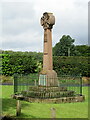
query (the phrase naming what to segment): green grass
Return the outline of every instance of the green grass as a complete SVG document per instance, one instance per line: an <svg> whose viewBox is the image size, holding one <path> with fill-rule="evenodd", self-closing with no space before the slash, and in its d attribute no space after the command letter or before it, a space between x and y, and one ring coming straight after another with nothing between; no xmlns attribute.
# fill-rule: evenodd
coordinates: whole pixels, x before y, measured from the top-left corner
<svg viewBox="0 0 90 120"><path fill-rule="evenodd" d="M22 107L22 113L20 117L29 118L49 118L51 117L50 108L54 107L56 110L56 117L59 118L88 118L88 87L83 87L83 94L84 94L86 98L85 102L73 103L67 103L57 104L35 103L31 103L23 101L21 101ZM15 116L16 112L16 100L15 100L11 98L11 94L13 94L13 86L8 86L4 85L6 86L2 86L2 109L3 115L8 115Z"/></svg>

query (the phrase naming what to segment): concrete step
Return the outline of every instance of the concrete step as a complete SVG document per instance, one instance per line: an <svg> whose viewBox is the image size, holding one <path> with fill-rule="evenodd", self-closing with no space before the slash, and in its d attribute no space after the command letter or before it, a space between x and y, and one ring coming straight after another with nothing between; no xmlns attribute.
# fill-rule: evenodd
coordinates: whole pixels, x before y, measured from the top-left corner
<svg viewBox="0 0 90 120"><path fill-rule="evenodd" d="M39 86L30 86L29 89L31 91L51 91L49 92L56 91L66 91L67 89L67 87L57 87L59 86L55 87L51 87Z"/></svg>

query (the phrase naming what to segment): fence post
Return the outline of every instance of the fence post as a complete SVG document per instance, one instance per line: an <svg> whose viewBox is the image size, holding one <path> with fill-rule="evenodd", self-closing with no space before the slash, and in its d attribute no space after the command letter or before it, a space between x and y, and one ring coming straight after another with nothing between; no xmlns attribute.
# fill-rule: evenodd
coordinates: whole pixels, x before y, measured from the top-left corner
<svg viewBox="0 0 90 120"><path fill-rule="evenodd" d="M16 116L19 116L21 113L21 105L20 100L17 100L16 109Z"/></svg>
<svg viewBox="0 0 90 120"><path fill-rule="evenodd" d="M13 81L14 89L14 93L18 92L17 91L17 74L14 74L14 83Z"/></svg>
<svg viewBox="0 0 90 120"><path fill-rule="evenodd" d="M52 120L55 120L56 116L56 109L55 108L51 108L51 116Z"/></svg>
<svg viewBox="0 0 90 120"><path fill-rule="evenodd" d="M58 87L60 87L60 81L58 79Z"/></svg>
<svg viewBox="0 0 90 120"><path fill-rule="evenodd" d="M37 86L36 79L35 81L35 86Z"/></svg>
<svg viewBox="0 0 90 120"><path fill-rule="evenodd" d="M82 97L82 76L80 74L80 94Z"/></svg>

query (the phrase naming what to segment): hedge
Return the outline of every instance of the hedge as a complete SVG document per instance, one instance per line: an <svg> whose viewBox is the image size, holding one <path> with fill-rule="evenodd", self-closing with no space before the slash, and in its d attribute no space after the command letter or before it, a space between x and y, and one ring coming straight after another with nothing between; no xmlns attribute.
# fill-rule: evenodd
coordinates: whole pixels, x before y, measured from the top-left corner
<svg viewBox="0 0 90 120"><path fill-rule="evenodd" d="M53 65L54 69L58 74L59 75L76 75L74 76L79 75L86 76L90 76L89 67L90 69L90 64L88 59L90 59L88 57L78 56L68 56L70 57L64 56L56 56L54 57L53 58Z"/></svg>
<svg viewBox="0 0 90 120"><path fill-rule="evenodd" d="M41 68L42 64L42 57L35 59L37 58L32 55L32 56L28 54L24 54L20 53L21 54L12 53L14 54L2 54L2 58L0 55L0 60L2 60L2 65L0 65L0 74L7 75L13 75L15 73L22 74L26 74L39 72L39 64ZM60 75L79 75L81 74L83 76L88 76L89 78L90 74L89 70L90 66L89 57L79 56L54 56L53 59L53 69L58 73L58 77Z"/></svg>

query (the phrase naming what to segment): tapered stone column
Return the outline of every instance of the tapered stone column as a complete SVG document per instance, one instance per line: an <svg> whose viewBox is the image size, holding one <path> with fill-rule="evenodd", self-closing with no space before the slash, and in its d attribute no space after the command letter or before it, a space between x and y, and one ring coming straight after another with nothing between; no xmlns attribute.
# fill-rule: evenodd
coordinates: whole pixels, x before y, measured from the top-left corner
<svg viewBox="0 0 90 120"><path fill-rule="evenodd" d="M39 85L44 86L58 86L57 73L53 70L53 66L52 53L52 28L55 23L55 18L52 13L47 13L46 11L43 15L43 17L41 19L41 25L43 26L44 30L44 42L43 57L43 69L40 73L39 78Z"/></svg>
<svg viewBox="0 0 90 120"><path fill-rule="evenodd" d="M43 60L43 69L46 70L52 70L53 69L52 60L52 31L50 29L46 29L45 31L44 29L44 47Z"/></svg>

